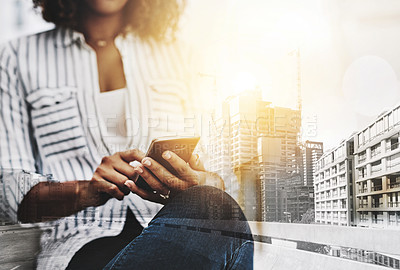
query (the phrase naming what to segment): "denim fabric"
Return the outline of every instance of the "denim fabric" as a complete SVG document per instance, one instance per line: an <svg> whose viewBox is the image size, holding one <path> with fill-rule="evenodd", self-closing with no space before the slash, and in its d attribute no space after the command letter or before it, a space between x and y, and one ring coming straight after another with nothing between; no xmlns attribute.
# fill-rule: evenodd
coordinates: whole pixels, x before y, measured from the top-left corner
<svg viewBox="0 0 400 270"><path fill-rule="evenodd" d="M218 189L207 186L195 186L177 195L165 206L160 211L138 237L128 244L104 269L253 269L253 256L254 246L250 228L243 213L237 203L227 194Z"/></svg>

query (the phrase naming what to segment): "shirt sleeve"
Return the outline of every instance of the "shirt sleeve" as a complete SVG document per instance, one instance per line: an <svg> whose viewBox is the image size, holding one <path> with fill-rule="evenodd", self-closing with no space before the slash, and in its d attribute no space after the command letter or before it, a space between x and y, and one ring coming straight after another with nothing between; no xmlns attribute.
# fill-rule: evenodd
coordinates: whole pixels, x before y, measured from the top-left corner
<svg viewBox="0 0 400 270"><path fill-rule="evenodd" d="M25 93L18 67L18 57L16 48L12 42L8 43L0 46L0 186L1 190L0 201L1 212L0 213L0 222L16 222L16 214L18 206L23 197L36 182L32 180L31 173L24 177L22 171L36 172L35 160L32 149L34 142L31 136L30 121L28 106L25 100Z"/></svg>
<svg viewBox="0 0 400 270"><path fill-rule="evenodd" d="M50 175L42 175L22 170L1 169L0 174L0 184L2 188L2 191L0 195L0 225L9 224L14 224L18 222L17 213L18 207L26 193L34 186L40 182L53 181Z"/></svg>

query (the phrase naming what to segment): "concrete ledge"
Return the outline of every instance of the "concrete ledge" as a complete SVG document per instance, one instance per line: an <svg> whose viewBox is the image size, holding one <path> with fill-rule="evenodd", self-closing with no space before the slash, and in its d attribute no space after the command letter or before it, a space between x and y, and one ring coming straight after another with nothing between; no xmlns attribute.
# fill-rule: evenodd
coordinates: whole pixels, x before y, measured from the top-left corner
<svg viewBox="0 0 400 270"><path fill-rule="evenodd" d="M0 226L0 269L35 269L36 257L40 251L40 241L41 231L38 227L32 226L26 226L22 227L18 225L12 225L10 226Z"/></svg>
<svg viewBox="0 0 400 270"><path fill-rule="evenodd" d="M278 270L282 269L283 270L291 269L300 270L318 270L322 269L327 270L348 269L357 270L379 270L388 269L388 268L376 265L359 262L351 260L314 253L285 247L256 242L255 245L255 255L254 262L255 270L267 270L271 269Z"/></svg>
<svg viewBox="0 0 400 270"><path fill-rule="evenodd" d="M297 241L301 241L334 246L348 247L373 251L380 253L390 254L396 256L400 256L399 242L400 244L400 230L367 228L340 226L319 225L309 224L279 223L267 222L249 222L252 230L252 234L267 236L274 238Z"/></svg>

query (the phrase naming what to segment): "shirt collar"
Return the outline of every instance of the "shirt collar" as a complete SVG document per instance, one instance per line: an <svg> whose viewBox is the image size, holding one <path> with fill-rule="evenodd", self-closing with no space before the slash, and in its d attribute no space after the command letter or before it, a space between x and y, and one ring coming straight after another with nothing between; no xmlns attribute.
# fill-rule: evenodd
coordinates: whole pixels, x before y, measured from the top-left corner
<svg viewBox="0 0 400 270"><path fill-rule="evenodd" d="M55 37L56 39L56 46L59 47L68 47L74 44L75 43L84 43L85 41L84 35L81 33L72 29L68 28L61 27L57 27L55 31L56 31Z"/></svg>

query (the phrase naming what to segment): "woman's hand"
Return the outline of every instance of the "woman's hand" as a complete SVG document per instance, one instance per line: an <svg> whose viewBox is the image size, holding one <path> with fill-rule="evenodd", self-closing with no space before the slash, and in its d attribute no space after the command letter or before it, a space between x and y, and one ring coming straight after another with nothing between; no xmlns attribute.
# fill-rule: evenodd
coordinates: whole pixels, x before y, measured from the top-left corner
<svg viewBox="0 0 400 270"><path fill-rule="evenodd" d="M137 194L141 197L148 200L161 203L166 203L169 197L192 186L201 185L208 185L217 187L224 190L224 182L217 174L205 171L204 167L197 154L192 156L188 163L187 163L174 153L171 151L165 151L162 155L164 159L168 161L178 174L176 177L156 161L148 157L143 158L141 163L133 170L142 177L155 192L151 192L141 189L132 181L126 181L125 184L131 191Z"/></svg>
<svg viewBox="0 0 400 270"><path fill-rule="evenodd" d="M101 163L94 173L87 191L87 193L80 197L86 197L91 204L95 203L98 205L104 204L108 199L113 198L120 200L124 199L124 196L129 194L130 190L124 184L127 180L135 178L136 174L135 170L129 163L136 160L140 162L146 155L138 149L133 149L122 152L118 152L110 156L107 156L102 159Z"/></svg>

